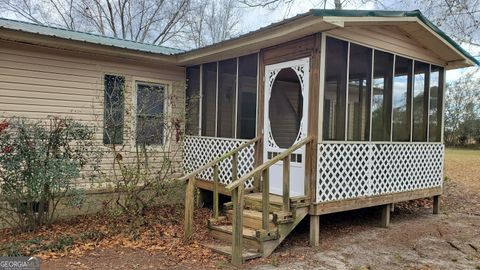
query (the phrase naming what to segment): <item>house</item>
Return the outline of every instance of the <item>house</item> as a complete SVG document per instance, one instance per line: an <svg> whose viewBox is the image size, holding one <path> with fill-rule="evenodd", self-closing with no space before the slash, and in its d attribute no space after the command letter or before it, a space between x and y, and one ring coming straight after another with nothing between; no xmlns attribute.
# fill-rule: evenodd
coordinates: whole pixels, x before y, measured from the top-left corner
<svg viewBox="0 0 480 270"><path fill-rule="evenodd" d="M214 237L226 243L212 248L232 256L232 262L238 264L247 259L269 255L306 215L310 217L310 243L314 246L319 244L320 215L373 206L381 206L381 224L388 227L391 204L412 199L434 197L434 213L438 213L442 190L444 150L443 137L445 70L472 66L480 63L417 11L312 10L306 13L217 44L189 51L185 51L7 20L0 20L0 112L6 116L43 117L50 114L69 114L83 121L101 121L110 78L121 77L126 93L125 103L134 101L143 85L155 86L160 91L176 93L182 110L186 107L187 120L182 151L185 174L181 179L187 181L185 225L186 237L192 233L193 200L195 187L201 189L201 199L213 203L213 216L208 225ZM126 119L120 130L135 129ZM230 202L220 205L222 195L228 196ZM96 111L92 114L91 101L96 100ZM129 117L133 123L137 117L134 111ZM100 131L99 137L108 132Z"/></svg>

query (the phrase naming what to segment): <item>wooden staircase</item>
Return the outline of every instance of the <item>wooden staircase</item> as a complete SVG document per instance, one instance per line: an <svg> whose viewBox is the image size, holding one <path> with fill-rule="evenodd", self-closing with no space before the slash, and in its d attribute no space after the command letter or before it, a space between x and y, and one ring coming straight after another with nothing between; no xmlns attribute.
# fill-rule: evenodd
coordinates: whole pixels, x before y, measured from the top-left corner
<svg viewBox="0 0 480 270"><path fill-rule="evenodd" d="M305 197L301 197L291 198L291 212L282 212L282 206L283 202L280 196L270 195L270 206L271 212L268 219L268 230L263 230L262 213L262 193L251 193L244 196L245 206L242 213L243 217L242 236L243 243L242 262L261 257L268 257L300 222L308 214L308 204L305 203ZM232 202L224 204L224 215L216 219L213 218L209 220L208 225L210 235L218 241L213 244L205 244L205 246L210 248L215 251L225 255L232 256L232 239L233 227L232 223L233 217Z"/></svg>
<svg viewBox="0 0 480 270"><path fill-rule="evenodd" d="M289 193L290 189L290 157L292 153L301 147L313 141L312 137L305 138L271 159L258 166L238 179L238 157L241 150L252 144L257 144L261 138L259 137L245 143L180 179L187 182L185 201L185 238L190 238L193 233L194 194L196 177L200 173L208 168L213 168L213 216L208 222L209 232L217 242L205 245L219 252L230 256L232 264L239 265L250 259L269 256L305 217L308 213L309 201L307 197L291 197ZM219 210L219 163L231 158L231 173L232 179L231 183L225 186L225 190L231 192L231 202L224 205L222 216ZM283 192L282 196L270 194L269 168L279 161L283 161ZM256 190L261 192L245 194L245 182L254 178Z"/></svg>

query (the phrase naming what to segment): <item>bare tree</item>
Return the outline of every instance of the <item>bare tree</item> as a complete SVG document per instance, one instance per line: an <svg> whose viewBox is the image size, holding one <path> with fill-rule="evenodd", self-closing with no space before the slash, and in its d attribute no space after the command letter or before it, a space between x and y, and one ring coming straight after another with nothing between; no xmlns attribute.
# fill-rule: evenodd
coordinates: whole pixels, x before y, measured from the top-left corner
<svg viewBox="0 0 480 270"><path fill-rule="evenodd" d="M246 6L251 7L258 7L274 9L277 8L282 5L289 6L290 6L295 2L299 0L266 0L268 1L262 0L239 0L240 2ZM347 3L352 2L352 0L332 0L334 1L326 0L319 0L317 5L314 6L321 6L325 9L329 3L333 2L333 6L337 9L342 9L343 6Z"/></svg>
<svg viewBox="0 0 480 270"><path fill-rule="evenodd" d="M0 0L0 11L8 12L18 17L38 24L64 27L68 29L84 31L141 42L156 44L163 44L169 40L185 27L185 18L190 9L191 0L138 0L134 1L130 0L18 0Z"/></svg>
<svg viewBox="0 0 480 270"><path fill-rule="evenodd" d="M239 24L242 13L240 8L238 6L238 0L215 0L211 1L200 1L192 5L192 10L187 17L187 26L183 35L185 40L193 42L189 47L193 47L198 48L228 39L240 33L237 27Z"/></svg>

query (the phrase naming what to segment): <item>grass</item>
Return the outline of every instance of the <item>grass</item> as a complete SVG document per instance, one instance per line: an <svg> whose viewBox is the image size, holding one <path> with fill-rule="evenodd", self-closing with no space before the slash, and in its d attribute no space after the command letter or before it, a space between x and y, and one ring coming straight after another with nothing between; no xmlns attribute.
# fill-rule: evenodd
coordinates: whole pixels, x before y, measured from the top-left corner
<svg viewBox="0 0 480 270"><path fill-rule="evenodd" d="M452 179L456 182L462 183L471 190L480 191L480 176L478 172L478 168L480 163L480 150L463 149L455 148L447 148L445 154L445 169L444 174L447 179Z"/></svg>

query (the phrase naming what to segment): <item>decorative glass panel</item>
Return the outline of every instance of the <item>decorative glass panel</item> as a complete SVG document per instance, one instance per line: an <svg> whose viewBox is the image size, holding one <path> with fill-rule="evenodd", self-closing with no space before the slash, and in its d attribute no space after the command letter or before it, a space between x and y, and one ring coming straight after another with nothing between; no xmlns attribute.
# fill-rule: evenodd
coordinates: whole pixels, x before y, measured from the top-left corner
<svg viewBox="0 0 480 270"><path fill-rule="evenodd" d="M196 65L198 66L188 67L186 70L187 81L186 98L186 135L199 135L199 110L200 106L199 102L200 98L200 66Z"/></svg>
<svg viewBox="0 0 480 270"><path fill-rule="evenodd" d="M395 70L393 90L393 141L410 141L410 120L411 114L410 110L411 106L411 101L412 69L412 60L402 57L396 56L395 63Z"/></svg>
<svg viewBox="0 0 480 270"><path fill-rule="evenodd" d="M443 91L444 75L443 68L437 66L431 65L430 82L430 89L429 98L430 102L429 119L429 141L434 142L440 142L441 140L442 123L443 99Z"/></svg>
<svg viewBox="0 0 480 270"><path fill-rule="evenodd" d="M121 76L109 75L105 75L104 80L104 129L103 140L104 144L123 144L124 113L124 99L125 77Z"/></svg>
<svg viewBox="0 0 480 270"><path fill-rule="evenodd" d="M415 61L414 68L414 76L413 99L413 128L412 141L418 141L423 142L427 141L427 121L428 99L426 98L428 95L428 84L429 64L417 61Z"/></svg>
<svg viewBox="0 0 480 270"><path fill-rule="evenodd" d="M237 68L237 58L219 62L218 71L218 117L217 121L218 129L217 137L231 138L235 138L235 114L236 98Z"/></svg>
<svg viewBox="0 0 480 270"><path fill-rule="evenodd" d="M391 119L392 82L393 70L393 60L394 56L391 54L375 50L374 55L374 65L373 88L372 107L371 105L372 113L372 141L390 141Z"/></svg>
<svg viewBox="0 0 480 270"><path fill-rule="evenodd" d="M351 43L350 48L349 77L348 94L348 123L347 128L348 140L355 141L364 141L369 140L370 120L371 73L372 67L372 49Z"/></svg>
<svg viewBox="0 0 480 270"><path fill-rule="evenodd" d="M203 83L202 92L202 136L209 136L213 137L217 135L215 134L216 116L216 98L217 76L217 62L214 63L203 64L202 85Z"/></svg>
<svg viewBox="0 0 480 270"><path fill-rule="evenodd" d="M326 44L325 84L324 95L323 129L323 140L345 140L345 129L346 93L348 46L348 42L343 41L333 38L327 37Z"/></svg>
<svg viewBox="0 0 480 270"><path fill-rule="evenodd" d="M238 107L237 138L246 139L254 138L256 134L256 119L257 97L257 69L258 63L257 54L251 54L253 55L244 56L239 58L238 77Z"/></svg>
<svg viewBox="0 0 480 270"><path fill-rule="evenodd" d="M163 144L165 119L164 118L164 107L165 99L164 101L165 90L164 86L159 85L138 83L137 86L137 101L136 114L137 118L136 125L136 140L137 144L146 145L156 145Z"/></svg>

